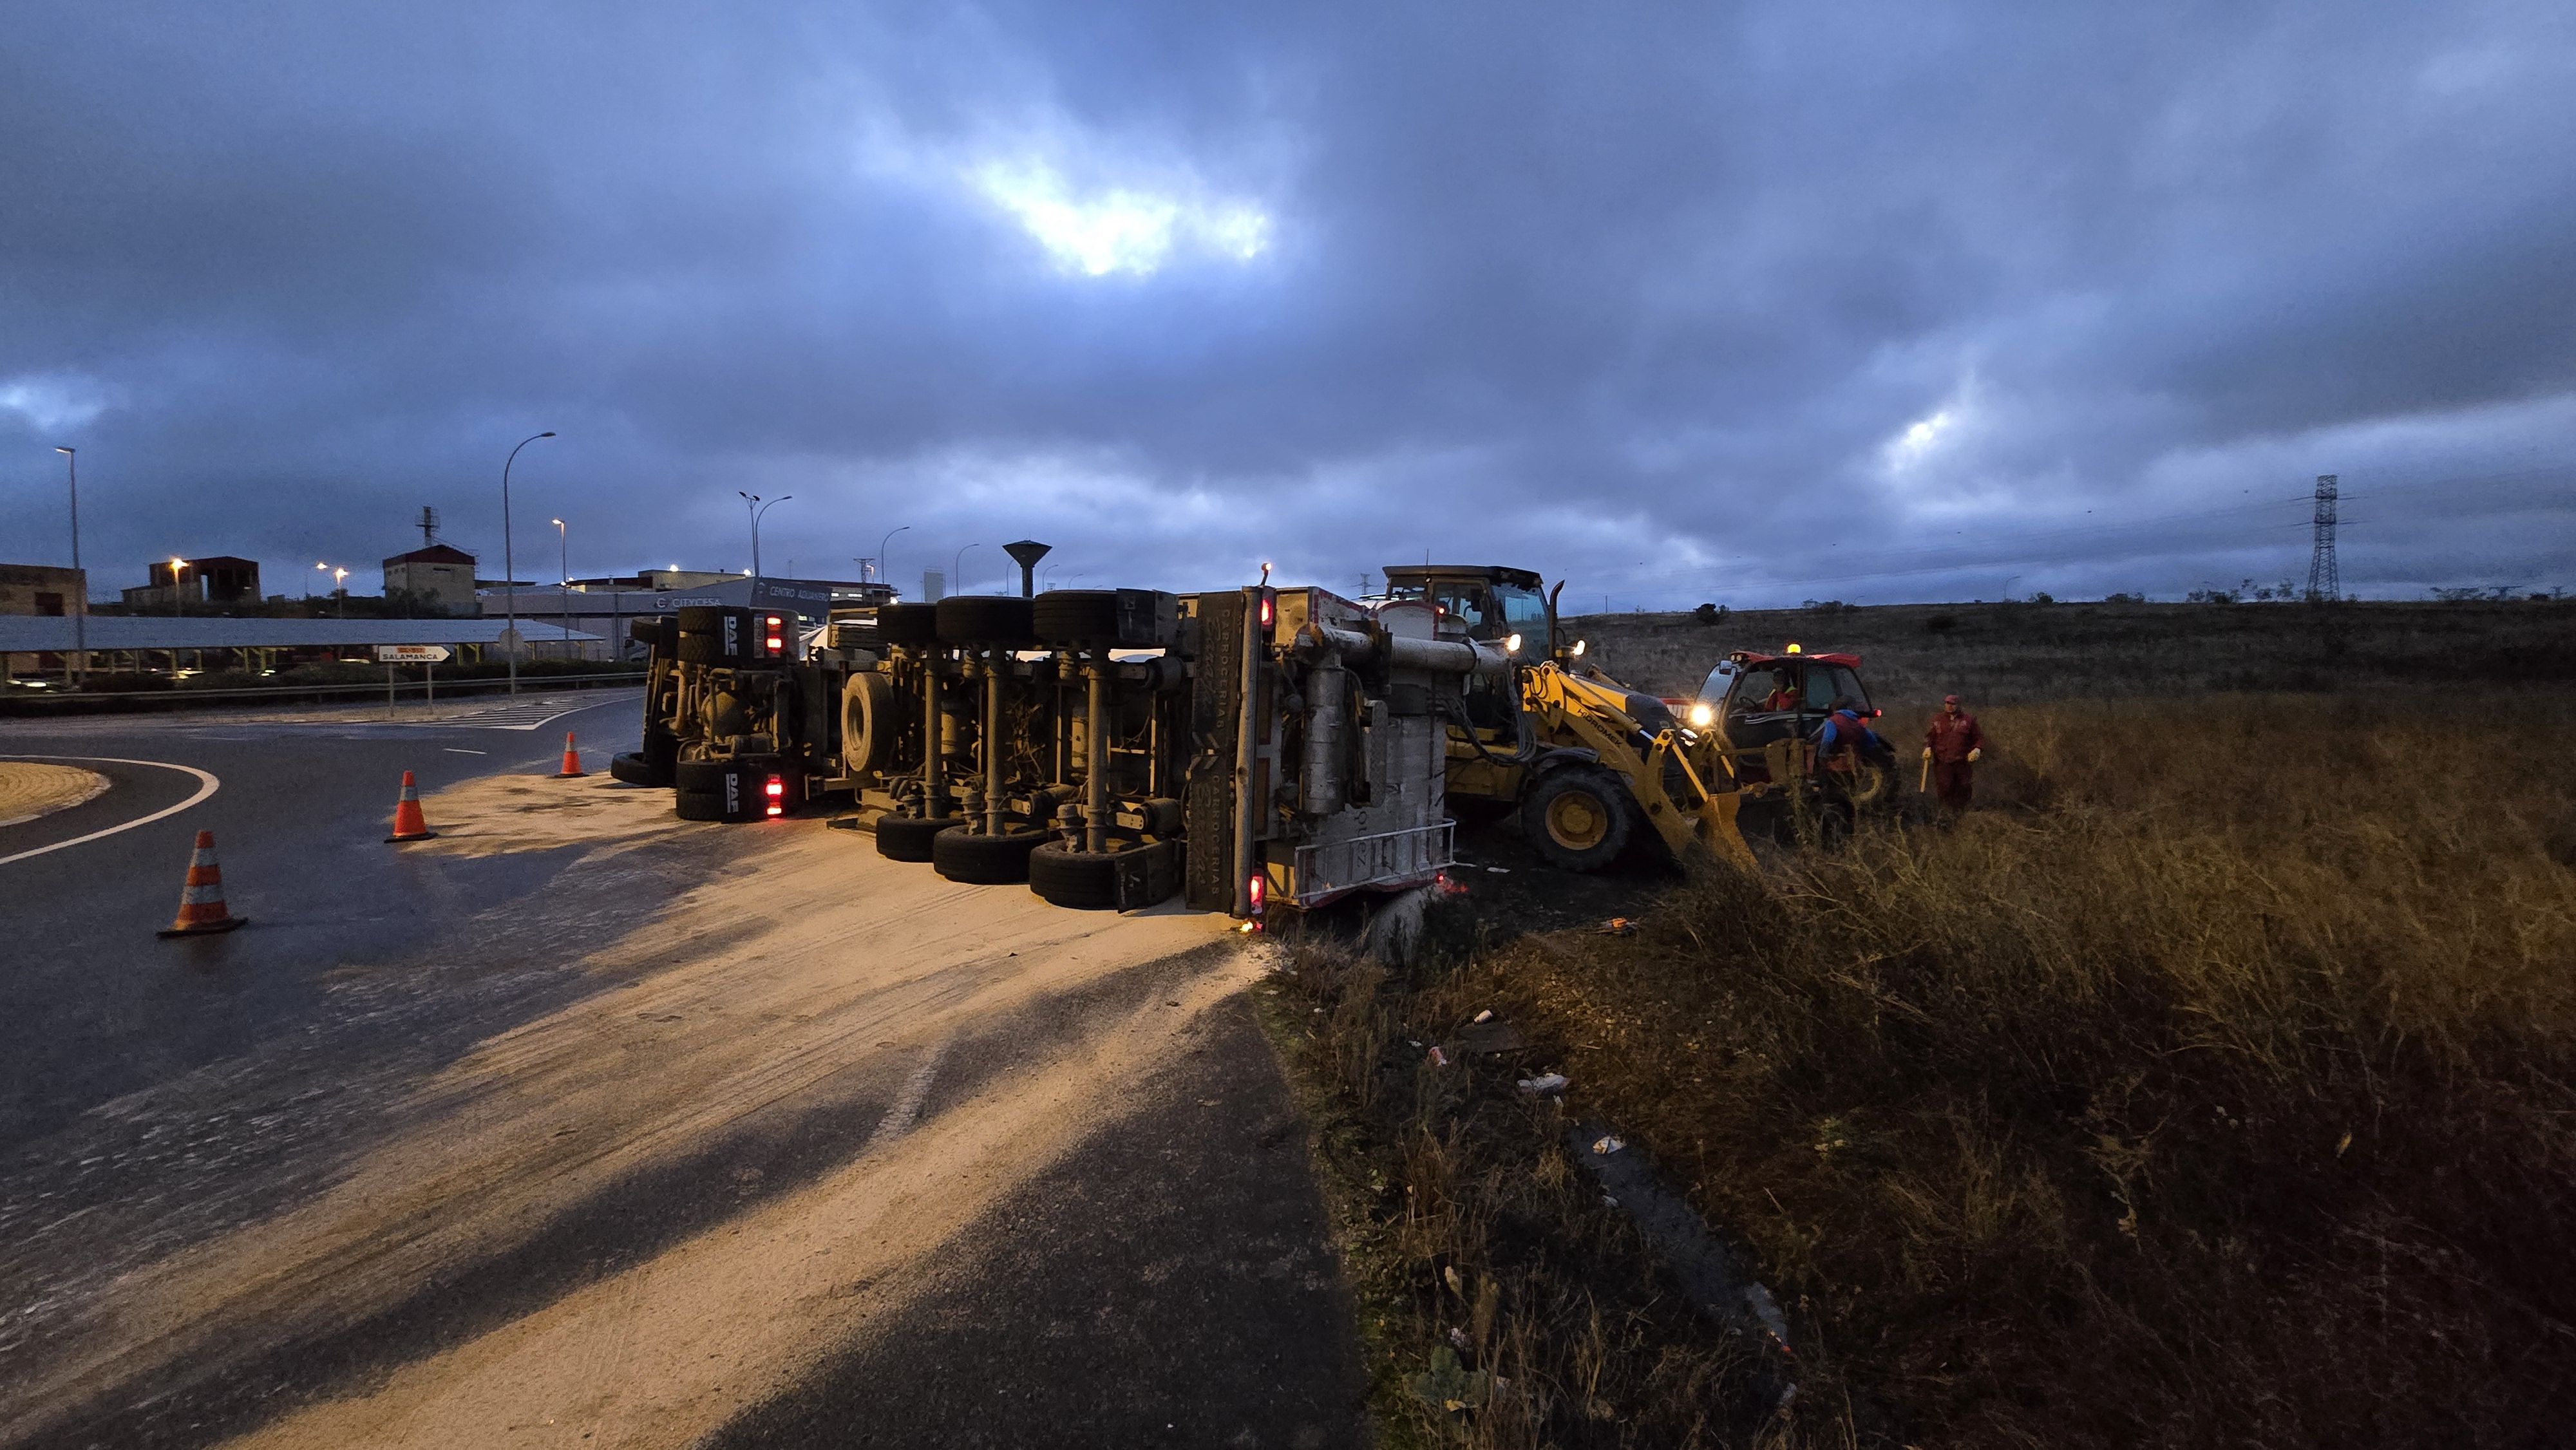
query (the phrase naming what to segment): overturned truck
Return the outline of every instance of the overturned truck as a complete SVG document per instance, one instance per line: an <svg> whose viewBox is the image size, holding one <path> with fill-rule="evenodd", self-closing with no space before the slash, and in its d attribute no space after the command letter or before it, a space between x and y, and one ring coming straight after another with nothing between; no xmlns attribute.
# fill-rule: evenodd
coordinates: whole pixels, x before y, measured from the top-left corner
<svg viewBox="0 0 2576 1450"><path fill-rule="evenodd" d="M1182 894L1191 906L1248 918L1431 881L1454 857L1444 792L1448 721L1469 681L1508 674L1510 657L1425 600L1362 604L1317 588L1257 587L1184 595L1137 589L1054 591L1034 597L968 596L837 612L811 644L798 640L791 616L708 606L635 625L650 653L642 751L611 763L620 780L674 789L676 811L691 819L746 821L784 815L810 800L846 800L839 823L872 833L880 855L925 863L958 882L1027 884L1062 907L1136 909Z"/></svg>

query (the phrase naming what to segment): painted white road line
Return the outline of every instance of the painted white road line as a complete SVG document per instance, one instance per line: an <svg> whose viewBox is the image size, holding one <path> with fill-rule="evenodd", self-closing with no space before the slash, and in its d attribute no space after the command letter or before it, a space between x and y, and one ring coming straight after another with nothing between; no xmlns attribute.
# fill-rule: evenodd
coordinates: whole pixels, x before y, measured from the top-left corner
<svg viewBox="0 0 2576 1450"><path fill-rule="evenodd" d="M928 1054L908 1078L872 1133L863 1152L872 1152L898 1138L912 1126L926 1100L932 1081L945 1049L943 1042L932 1047Z"/></svg>
<svg viewBox="0 0 2576 1450"><path fill-rule="evenodd" d="M0 866L96 840L160 820L195 806L215 793L220 787L220 780L211 773L196 767L166 762L106 757L6 753L5 758L36 760L86 761L123 764L169 769L195 776L200 782L198 790L186 800L135 819L85 835L6 856L0 856Z"/></svg>
<svg viewBox="0 0 2576 1450"><path fill-rule="evenodd" d="M487 755L486 751L454 747L442 747L446 753L460 753L476 755Z"/></svg>

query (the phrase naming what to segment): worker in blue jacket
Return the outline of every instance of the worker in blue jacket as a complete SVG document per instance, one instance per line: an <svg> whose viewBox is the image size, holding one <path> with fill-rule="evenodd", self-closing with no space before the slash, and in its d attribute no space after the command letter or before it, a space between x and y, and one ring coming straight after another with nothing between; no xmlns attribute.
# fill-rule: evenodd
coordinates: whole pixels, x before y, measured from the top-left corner
<svg viewBox="0 0 2576 1450"><path fill-rule="evenodd" d="M1843 751L1853 751L1863 759L1883 762L1893 758L1893 748L1865 722L1848 696L1835 699L1831 712L1817 734L1814 767L1819 770L1827 769Z"/></svg>

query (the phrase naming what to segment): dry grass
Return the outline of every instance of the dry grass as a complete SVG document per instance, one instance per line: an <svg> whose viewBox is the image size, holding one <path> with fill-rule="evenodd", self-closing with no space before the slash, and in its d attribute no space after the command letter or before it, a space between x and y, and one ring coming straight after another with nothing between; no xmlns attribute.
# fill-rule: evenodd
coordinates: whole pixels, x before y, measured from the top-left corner
<svg viewBox="0 0 2576 1450"><path fill-rule="evenodd" d="M1568 632L1591 641L1590 657L1619 678L1660 693L1694 692L1712 667L1732 649L1778 650L1792 640L1811 650L1854 650L1864 658L1864 677L1880 703L1928 704L1952 689L1968 693L1974 706L2151 693L2270 692L2366 688L2422 692L2453 681L2576 682L2576 603L2516 603L2370 603L2314 608L2301 604L1956 604L1732 613L1710 625L1686 615L1606 615L1567 620Z"/></svg>
<svg viewBox="0 0 2576 1450"><path fill-rule="evenodd" d="M1633 1248L1549 1159L1553 1128L1470 1072L1393 1075L1384 1037L1496 1007L1576 1080L1577 1103L1642 1143L1720 1228L1752 1246L1805 1334L1811 1397L1796 1437L1953 1445L2530 1445L2563 1443L2576 1398L2576 760L2567 750L2576 697L2527 691L2486 701L2494 726L2463 732L2452 703L2387 696L2065 704L1992 711L1994 805L1952 830L1866 833L1848 853L1761 882L1714 871L1674 891L1635 938L1567 937L1508 945L1400 981L1348 966L1303 989L1332 1007L1305 1060L1330 1056L1340 1160L1365 1161L1431 1226L1385 1230L1376 1260L1390 1363L1419 1356L1452 1308L1427 1286L1443 1253L1502 1277L1499 1322L1524 1326L1478 1353L1539 1396L1510 1433L1471 1414L1414 1415L1423 1439L1473 1443L1688 1443L1686 1431L1741 1440L1752 1428L1728 1417L1725 1343L1640 1286ZM1623 1329L1590 1330L1586 1301ZM1571 1388L1592 1362L1603 1390Z"/></svg>

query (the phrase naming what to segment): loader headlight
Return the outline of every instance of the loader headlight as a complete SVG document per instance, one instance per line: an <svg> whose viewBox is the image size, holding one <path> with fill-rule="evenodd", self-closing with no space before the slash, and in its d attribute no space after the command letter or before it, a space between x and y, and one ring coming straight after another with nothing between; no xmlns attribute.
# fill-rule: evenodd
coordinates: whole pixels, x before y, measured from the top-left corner
<svg viewBox="0 0 2576 1450"><path fill-rule="evenodd" d="M1513 655L1519 654L1523 646L1523 636L1516 632L1509 635L1505 641L1505 648L1507 653Z"/></svg>
<svg viewBox="0 0 2576 1450"><path fill-rule="evenodd" d="M1688 721L1692 728L1704 730L1715 724L1716 713L1712 706L1704 701L1692 703L1688 713Z"/></svg>
<svg viewBox="0 0 2576 1450"><path fill-rule="evenodd" d="M1587 645L1587 641L1579 639L1573 642L1569 652L1571 656L1579 658L1584 655Z"/></svg>

